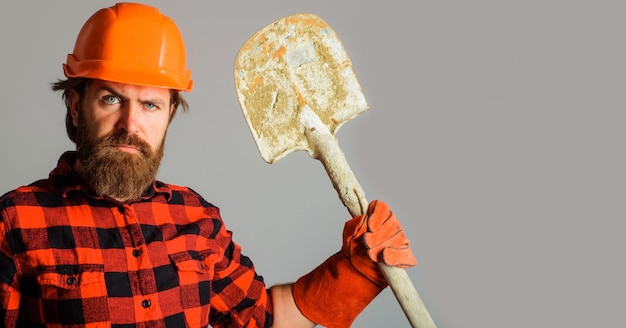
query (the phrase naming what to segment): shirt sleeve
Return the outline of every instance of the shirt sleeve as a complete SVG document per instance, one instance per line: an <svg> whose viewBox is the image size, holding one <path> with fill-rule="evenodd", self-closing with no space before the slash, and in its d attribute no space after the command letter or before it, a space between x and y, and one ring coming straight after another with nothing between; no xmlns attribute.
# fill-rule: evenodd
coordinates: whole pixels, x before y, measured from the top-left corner
<svg viewBox="0 0 626 328"><path fill-rule="evenodd" d="M10 232L6 227L5 212L0 203L0 326L9 328L16 326L19 311L20 295L16 278L17 272L17 267L10 246Z"/></svg>
<svg viewBox="0 0 626 328"><path fill-rule="evenodd" d="M227 231L220 219L220 227L216 227L217 231L215 238L220 246L219 254L215 254L207 259L207 265L212 266L213 272L211 299L210 323L213 327L222 328L246 327L250 328L261 327L271 327L272 321L272 306L268 291L262 277L256 273L252 262L249 258L242 254L241 247L232 240L232 231Z"/></svg>

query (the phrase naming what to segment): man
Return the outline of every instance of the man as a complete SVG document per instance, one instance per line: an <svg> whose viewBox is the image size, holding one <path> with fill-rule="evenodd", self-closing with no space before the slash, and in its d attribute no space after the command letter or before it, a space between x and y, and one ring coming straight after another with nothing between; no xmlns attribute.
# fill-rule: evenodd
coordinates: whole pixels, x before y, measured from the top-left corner
<svg viewBox="0 0 626 328"><path fill-rule="evenodd" d="M185 49L181 35L174 22L153 7L130 3L120 3L98 11L88 19L78 35L74 49L63 66L66 79L53 84L53 89L61 91L67 108L66 125L68 136L76 145L76 151L67 151L47 178L9 192L0 198L0 324L4 327L239 327L312 327L316 324L332 327L348 327L369 302L387 285L375 262L405 267L417 264L401 226L386 204L380 201L372 201L366 215L353 218L345 224L343 249L294 283L267 288L251 262L232 239L221 218L218 209L189 188L155 181L168 127L178 108L189 107L179 92L192 90L191 72L186 68Z"/></svg>

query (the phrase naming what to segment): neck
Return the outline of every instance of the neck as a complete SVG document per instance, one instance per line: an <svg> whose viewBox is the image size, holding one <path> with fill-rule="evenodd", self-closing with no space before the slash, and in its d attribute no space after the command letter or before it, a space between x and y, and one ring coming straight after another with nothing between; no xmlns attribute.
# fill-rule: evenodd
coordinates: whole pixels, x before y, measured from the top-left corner
<svg viewBox="0 0 626 328"><path fill-rule="evenodd" d="M77 159L72 166L72 170L76 173L82 178L85 179L85 171L82 164L79 159Z"/></svg>

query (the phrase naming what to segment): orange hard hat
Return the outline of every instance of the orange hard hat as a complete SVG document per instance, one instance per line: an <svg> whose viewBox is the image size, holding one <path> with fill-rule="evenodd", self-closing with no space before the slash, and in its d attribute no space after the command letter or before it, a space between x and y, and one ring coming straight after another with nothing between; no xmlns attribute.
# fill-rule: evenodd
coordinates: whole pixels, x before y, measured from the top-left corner
<svg viewBox="0 0 626 328"><path fill-rule="evenodd" d="M88 19L78 34L73 52L67 56L67 63L63 65L64 73L67 78L82 77L122 83L166 88L189 92L192 88L191 71L186 68L186 53L182 35L173 20L159 12L157 8L141 4L131 3L118 3L111 7L100 9Z"/></svg>

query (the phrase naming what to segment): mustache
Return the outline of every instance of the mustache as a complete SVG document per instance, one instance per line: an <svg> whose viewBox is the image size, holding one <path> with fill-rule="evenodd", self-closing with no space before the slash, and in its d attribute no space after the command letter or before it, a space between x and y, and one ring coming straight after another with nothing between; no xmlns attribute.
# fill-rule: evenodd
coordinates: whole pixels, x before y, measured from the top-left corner
<svg viewBox="0 0 626 328"><path fill-rule="evenodd" d="M141 151L141 153L147 156L152 153L151 149L148 143L142 140L135 134L130 134L125 131L121 131L105 137L100 140L101 146L131 146Z"/></svg>

